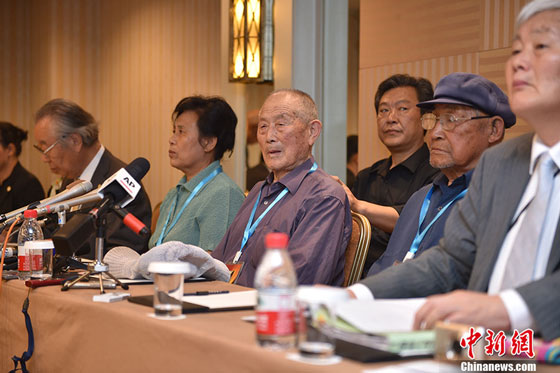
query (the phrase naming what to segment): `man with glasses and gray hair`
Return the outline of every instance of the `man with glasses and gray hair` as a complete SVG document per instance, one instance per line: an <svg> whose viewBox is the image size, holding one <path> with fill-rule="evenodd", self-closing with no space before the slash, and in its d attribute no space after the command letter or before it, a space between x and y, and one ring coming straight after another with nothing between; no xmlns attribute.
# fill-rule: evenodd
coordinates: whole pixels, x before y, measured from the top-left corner
<svg viewBox="0 0 560 373"><path fill-rule="evenodd" d="M93 116L74 102L63 99L52 99L36 112L34 134L37 143L33 146L41 153L42 161L48 164L50 171L62 177L62 182L60 188L51 192L57 193L64 189L73 181L82 180L90 181L95 189L117 171L127 165L113 155L99 142L99 127ZM119 217L114 214L109 214L107 218L107 229L105 245L106 250L116 246L128 246L141 253L147 250L148 237L140 237L125 226ZM138 218L149 228L151 220L151 207L149 199L143 187L134 200L127 206L127 210ZM91 236L89 252L83 256L92 258L94 250L93 238Z"/></svg>
<svg viewBox="0 0 560 373"><path fill-rule="evenodd" d="M516 118L510 109L506 95L491 81L478 75L466 73L453 73L442 78L436 86L434 99L418 103L418 107L433 111L422 116L422 126L427 132L427 142L430 149L430 164L441 171L432 184L424 187L412 195L404 207L397 222L386 251L371 267L368 275L376 274L391 266L416 257L424 251L436 245L443 235L444 226L452 207L465 195L475 167L484 150L502 141L504 134L504 127L509 128L515 124Z"/></svg>

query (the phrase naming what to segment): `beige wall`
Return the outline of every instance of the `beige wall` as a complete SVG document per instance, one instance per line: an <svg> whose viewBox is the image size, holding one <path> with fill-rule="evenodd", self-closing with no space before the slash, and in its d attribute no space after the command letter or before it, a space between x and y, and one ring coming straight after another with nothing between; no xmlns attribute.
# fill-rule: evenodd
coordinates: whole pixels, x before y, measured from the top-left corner
<svg viewBox="0 0 560 373"><path fill-rule="evenodd" d="M448 0L361 0L360 9L359 111L359 167L363 168L388 155L386 148L378 140L377 134L375 108L373 104L375 92L379 83L391 75L397 73L405 73L430 79L434 86L441 77L452 72L468 72L480 74L492 80L505 90L504 64L510 53L515 17L521 8L529 0ZM520 122L506 132L506 138L516 136L529 130L527 124Z"/></svg>
<svg viewBox="0 0 560 373"><path fill-rule="evenodd" d="M220 34L221 30L220 0L12 0L0 0L0 120L6 120L29 130L33 127L33 113L47 100L57 97L64 97L75 101L93 114L101 123L101 140L110 151L127 163L141 155L151 162L151 170L143 180L153 204L161 199L180 177L180 173L169 166L167 151L171 127L171 112L180 98L194 94L221 94L220 65ZM53 178L32 147L33 137L31 131L21 156L22 163L40 178L46 189Z"/></svg>

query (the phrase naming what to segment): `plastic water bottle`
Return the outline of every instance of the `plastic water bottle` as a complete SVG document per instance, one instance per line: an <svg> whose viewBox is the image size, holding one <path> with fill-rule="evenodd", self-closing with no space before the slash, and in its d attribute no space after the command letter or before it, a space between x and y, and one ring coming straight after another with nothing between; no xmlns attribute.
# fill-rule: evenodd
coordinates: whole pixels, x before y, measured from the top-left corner
<svg viewBox="0 0 560 373"><path fill-rule="evenodd" d="M258 344L267 348L277 350L287 349L295 346L296 336L296 302L297 280L291 259L287 250L288 244L288 236L283 233L268 233L265 238L266 252L263 256L255 275L255 286L258 292L258 301L256 311L256 327Z"/></svg>
<svg viewBox="0 0 560 373"><path fill-rule="evenodd" d="M32 259L38 260L38 258L32 258L31 254L24 248L25 241L39 240L43 240L43 233L37 221L37 210L27 210L23 213L25 219L20 229L18 236L18 277L23 280L29 279L31 277L32 263ZM42 255L40 260L42 261ZM42 262L41 266L42 269Z"/></svg>

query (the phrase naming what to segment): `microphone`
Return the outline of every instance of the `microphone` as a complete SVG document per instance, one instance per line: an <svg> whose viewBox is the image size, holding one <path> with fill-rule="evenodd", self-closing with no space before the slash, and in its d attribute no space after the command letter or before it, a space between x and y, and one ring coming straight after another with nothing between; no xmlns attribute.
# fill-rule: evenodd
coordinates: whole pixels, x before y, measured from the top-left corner
<svg viewBox="0 0 560 373"><path fill-rule="evenodd" d="M146 159L142 158L137 158L124 168L122 168L105 181L99 188L85 196L77 198L73 201L68 201L60 207L56 207L55 210L59 208L66 208L65 205L85 203L83 202L78 203L77 199L87 200L87 202L102 200L102 202L88 214L76 214L61 228L52 237L57 253L68 256L81 253L76 251L80 249L95 229L95 217L103 215L107 209L112 208L116 205L120 206L128 203L133 200L138 192L141 188L139 180L148 172L150 165ZM138 232L142 232L142 227L140 227ZM127 221L134 221L130 217Z"/></svg>
<svg viewBox="0 0 560 373"><path fill-rule="evenodd" d="M144 223L131 213L126 210L126 209L115 206L113 209L121 218L123 221L123 223L135 233L142 236L146 236L150 234L150 232L147 228Z"/></svg>
<svg viewBox="0 0 560 373"><path fill-rule="evenodd" d="M47 206L50 204L55 203L73 198L84 194L88 192L92 189L92 184L88 181L83 181L78 183L70 188L63 191L59 193L54 196L41 200L37 205L36 203L29 205L30 206L36 204L36 207L42 207ZM4 226L11 224L18 216L28 209L28 206L21 208L5 214L0 215L0 223L3 223Z"/></svg>
<svg viewBox="0 0 560 373"><path fill-rule="evenodd" d="M150 167L149 162L143 158L137 158L124 168L121 169L110 177L98 188L86 194L79 197L67 200L57 204L50 204L36 208L39 217L47 214L70 210L74 206L85 204L111 198L115 201L119 201L124 199L123 206L127 204L134 199L140 188L139 180L146 174ZM127 188L121 186L123 182ZM131 192L135 197L131 197Z"/></svg>
<svg viewBox="0 0 560 373"><path fill-rule="evenodd" d="M108 203L111 205L116 204L122 207L124 207L134 199L141 188L139 181L143 178L150 168L150 164L145 158L139 157L132 161L129 165L124 168L119 170L102 184L99 191L103 196L103 200L100 206L102 206Z"/></svg>
<svg viewBox="0 0 560 373"><path fill-rule="evenodd" d="M82 196L74 198L61 202L57 204L50 204L39 208L35 208L39 217L51 213L57 213L63 211L69 211L72 207L80 205L98 201L103 199L103 195L99 194L100 188L98 188Z"/></svg>

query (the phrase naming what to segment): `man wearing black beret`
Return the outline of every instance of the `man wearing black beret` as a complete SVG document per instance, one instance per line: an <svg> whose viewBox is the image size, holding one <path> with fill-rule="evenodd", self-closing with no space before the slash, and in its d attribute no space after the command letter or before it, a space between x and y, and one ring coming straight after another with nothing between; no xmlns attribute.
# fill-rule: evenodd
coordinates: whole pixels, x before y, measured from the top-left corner
<svg viewBox="0 0 560 373"><path fill-rule="evenodd" d="M385 253L370 268L368 275L373 275L391 266L413 258L427 249L436 245L443 235L444 226L452 207L465 195L475 167L484 150L501 142L504 135L504 126L508 128L515 124L516 119L509 106L507 96L492 82L478 75L466 73L453 73L442 78L435 88L434 99L418 103L417 107L433 111L422 116L422 126L427 131L426 140L430 149L430 165L441 171L432 184L425 186L411 196L401 212Z"/></svg>

